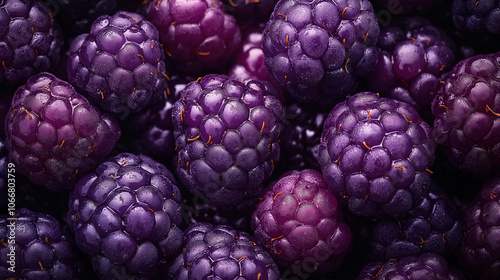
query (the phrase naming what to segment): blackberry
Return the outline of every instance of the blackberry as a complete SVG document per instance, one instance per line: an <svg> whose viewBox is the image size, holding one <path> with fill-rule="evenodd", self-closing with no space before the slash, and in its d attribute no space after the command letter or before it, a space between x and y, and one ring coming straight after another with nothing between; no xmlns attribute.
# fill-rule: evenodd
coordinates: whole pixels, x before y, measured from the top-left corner
<svg viewBox="0 0 500 280"><path fill-rule="evenodd" d="M443 82L455 64L454 46L452 42L443 31L433 25L426 19L419 17L407 17L400 21L392 24L381 30L377 45L381 49L376 67L366 79L370 90L375 92L379 92L384 96L409 103L422 112L427 111Z"/></svg>
<svg viewBox="0 0 500 280"><path fill-rule="evenodd" d="M168 261L180 253L182 238L182 232L177 226L181 221L179 205L181 197L172 174L165 167L146 156L122 153L97 167L96 171L88 174L78 182L69 199L69 211L67 217L68 222L80 249L91 257L94 270L100 279L116 279L165 279Z"/></svg>
<svg viewBox="0 0 500 280"><path fill-rule="evenodd" d="M18 86L24 83L31 76L37 73L52 70L57 64L60 57L60 52L64 41L60 27L53 20L52 16L49 12L40 2L33 0L5 0L0 2L0 42L0 85L6 85Z"/></svg>
<svg viewBox="0 0 500 280"><path fill-rule="evenodd" d="M279 86L286 88L292 98L299 102L317 103L326 107L344 100L346 95L353 92L356 86L357 76L367 75L375 66L378 52L375 46L379 32L379 26L370 2L366 0L343 1L339 0L316 0L312 1L290 0L280 0L276 5L263 34L262 46L265 57L265 65L271 75Z"/></svg>
<svg viewBox="0 0 500 280"><path fill-rule="evenodd" d="M496 178L485 183L482 190L477 194L475 199L467 208L463 213L462 219L465 233L465 238L460 251L460 264L468 271L481 275L482 279L488 280L491 279L498 279L500 276L500 256L498 246L500 218L499 219L500 211L500 198L500 179Z"/></svg>
<svg viewBox="0 0 500 280"><path fill-rule="evenodd" d="M67 64L68 80L78 89L93 102L97 103L102 110L114 113L124 120L131 112L136 112L148 105L160 101L163 97L168 78L164 58L164 52L158 40L159 36L157 29L140 15L134 13L121 11L111 16L107 15L101 16L93 23L89 33L78 36L72 43L69 50L70 54Z"/></svg>
<svg viewBox="0 0 500 280"><path fill-rule="evenodd" d="M432 135L435 142L445 147L449 159L458 169L467 171L481 179L485 179L499 175L500 155L499 135L500 129L500 85L497 81L500 77L499 65L500 53L478 55L461 61L455 66L434 100L432 106L432 112L435 117Z"/></svg>
<svg viewBox="0 0 500 280"><path fill-rule="evenodd" d="M183 253L179 255L173 263L169 271L170 279L184 280L205 279L261 279L276 280L281 279L278 268L269 254L260 246L259 246L249 234L234 229L229 226L222 225L216 226L206 223L197 223L192 225L184 231L183 247L184 247Z"/></svg>
<svg viewBox="0 0 500 280"><path fill-rule="evenodd" d="M161 40L169 57L174 61L178 69L189 74L199 74L208 69L213 70L219 70L225 66L238 47L241 41L241 33L234 17L223 12L222 3L218 0L153 0L149 6L148 15L153 24L158 28Z"/></svg>
<svg viewBox="0 0 500 280"><path fill-rule="evenodd" d="M483 33L488 32L492 34L499 35L500 33L500 1L496 0L488 1L466 0L453 0L452 12L454 25L460 30L464 30L470 32L481 32Z"/></svg>
<svg viewBox="0 0 500 280"><path fill-rule="evenodd" d="M15 94L6 120L7 146L10 160L15 164L17 172L28 177L33 183L44 186L51 190L72 189L77 180L94 168L110 153L121 134L117 121L112 116L100 113L98 109L89 104L85 98L76 92L72 86L49 73L40 73L29 78L26 84L18 88Z"/></svg>
<svg viewBox="0 0 500 280"><path fill-rule="evenodd" d="M188 84L181 94L181 98L176 102L172 111L172 116L175 129L174 133L178 152L178 161L177 172L183 184L194 194L201 191L213 203L219 205L234 206L244 199L260 195L264 187L263 182L270 177L279 159L280 150L278 140L284 116L284 110L275 90L269 83L251 80L244 83L223 75L211 74Z"/></svg>
<svg viewBox="0 0 500 280"><path fill-rule="evenodd" d="M325 122L319 150L318 160L322 168L323 175L332 192L339 193L354 214L364 216L374 216L383 214L396 217L402 217L409 211L414 200L421 196L424 191L423 186L429 186L430 182L429 167L433 165L435 144L431 138L431 127L421 119L416 110L410 104L386 98L380 98L377 94L370 92L362 92L354 95L344 102L337 104L330 112Z"/></svg>
<svg viewBox="0 0 500 280"><path fill-rule="evenodd" d="M445 258L437 254L431 253L425 253L416 257L407 257L397 260L393 259L386 262L374 262L365 266L356 279L356 280L403 279L413 280L422 279L449 280L464 280L466 279L463 273L458 270L449 267Z"/></svg>
<svg viewBox="0 0 500 280"><path fill-rule="evenodd" d="M252 216L252 225L257 239L271 254L277 261L294 272L305 267L313 267L307 273L332 271L339 267L351 241L351 234L350 227L343 220L343 215L335 196L330 193L321 173L311 169L300 171L292 171L285 173L276 181L272 184Z"/></svg>
<svg viewBox="0 0 500 280"><path fill-rule="evenodd" d="M386 261L392 259L400 259L404 257L411 256L416 257L425 252L432 252L447 257L458 251L460 245L463 237L463 230L457 211L455 211L454 206L448 199L445 192L436 186L430 185L421 197L416 200L411 209L405 217L401 219L384 219L377 222L374 227L373 232L372 246L373 250L373 259L380 261Z"/></svg>
<svg viewBox="0 0 500 280"><path fill-rule="evenodd" d="M35 279L54 279L67 280L80 279L81 272L80 264L77 260L78 254L72 238L68 231L55 219L51 216L47 214L33 212L27 209L23 208L15 211L15 219L10 215L0 215L0 238L3 244L0 248L0 253L2 257L0 260L0 279L18 279L22 280ZM14 267L15 272L12 272L12 267Z"/></svg>

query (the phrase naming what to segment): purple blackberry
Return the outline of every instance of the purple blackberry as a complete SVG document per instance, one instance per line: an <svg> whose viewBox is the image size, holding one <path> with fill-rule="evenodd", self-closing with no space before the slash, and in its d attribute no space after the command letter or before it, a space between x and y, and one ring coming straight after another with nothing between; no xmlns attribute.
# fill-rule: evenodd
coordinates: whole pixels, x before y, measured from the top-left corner
<svg viewBox="0 0 500 280"><path fill-rule="evenodd" d="M173 133L174 129L171 116L174 103L180 98L181 92L188 83L196 79L177 75L170 77L168 89L165 95L167 100L149 106L138 112L131 115L121 123L125 143L131 152L139 154L140 153L144 154L167 165L175 153L175 141Z"/></svg>
<svg viewBox="0 0 500 280"><path fill-rule="evenodd" d="M494 54L478 55L459 62L454 68L433 102L432 112L435 117L433 132L433 138L435 142L445 147L450 161L459 169L468 171L480 178L486 178L499 175L500 159L500 103L500 85L498 81L500 74L499 68L500 52Z"/></svg>
<svg viewBox="0 0 500 280"><path fill-rule="evenodd" d="M80 0L76 1L72 0L57 0L58 4L54 9L55 17L63 23L62 27L66 34L75 37L83 33L87 33L89 31L92 24L100 15L113 14L117 8L117 0Z"/></svg>
<svg viewBox="0 0 500 280"><path fill-rule="evenodd" d="M239 279L276 280L281 279L278 268L269 254L260 246L259 246L249 234L233 229L232 227L223 225L215 226L208 223L197 223L192 225L184 231L183 253L179 255L173 263L169 271L170 279L183 280L206 279Z"/></svg>
<svg viewBox="0 0 500 280"><path fill-rule="evenodd" d="M445 258L435 253L423 253L422 255L415 257L407 257L397 260L393 259L386 262L374 262L365 266L356 279L357 280L378 280L401 279L415 280L422 279L445 280L464 280L466 279L462 272L449 267Z"/></svg>
<svg viewBox="0 0 500 280"><path fill-rule="evenodd" d="M416 110L409 104L386 98L380 98L377 94L369 92L362 92L354 95L344 102L337 104L330 112L325 122L319 150L318 160L322 168L323 175L332 192L339 193L354 214L362 216L371 216L383 214L396 217L402 217L411 209L412 201L421 196L424 191L423 186L429 186L430 177L428 168L433 164L435 145L431 138L431 127L421 119Z"/></svg>
<svg viewBox="0 0 500 280"><path fill-rule="evenodd" d="M278 0L222 0L225 10L236 18L236 20L243 24L252 21L256 20L260 22L264 22L268 20Z"/></svg>
<svg viewBox="0 0 500 280"><path fill-rule="evenodd" d="M161 40L164 45L166 52L175 63L178 69L190 74L198 74L207 69L221 69L229 60L238 47L241 41L241 36L239 28L234 17L224 13L221 2L217 0L154 0L149 7L148 15L153 24L158 28Z"/></svg>
<svg viewBox="0 0 500 280"><path fill-rule="evenodd" d="M373 252L373 259L379 261L386 261L392 259L400 259L408 256L412 256L416 257L425 252L432 252L447 257L458 251L460 245L463 237L463 232L462 225L453 205L448 199L444 191L435 186L429 186L425 193L417 199L408 213L403 219L387 219L381 220L374 225L372 242Z"/></svg>
<svg viewBox="0 0 500 280"><path fill-rule="evenodd" d="M323 127L327 114L312 107L301 104L293 103L286 107L286 118L287 122L280 136L280 149L281 151L279 168L287 171L292 170L300 170L309 168L319 170L322 169L318 162L318 154L320 143L320 138L323 131Z"/></svg>
<svg viewBox="0 0 500 280"><path fill-rule="evenodd" d="M0 84L19 85L25 82L31 76L37 73L51 70L56 66L60 56L60 52L64 41L62 36L62 32L57 24L53 21L52 16L42 4L34 0L5 0L0 2L0 42Z"/></svg>
<svg viewBox="0 0 500 280"><path fill-rule="evenodd" d="M422 112L423 106L427 111L442 84L455 64L454 45L444 32L433 25L426 19L419 17L408 17L381 30L377 44L381 49L376 67L367 78L368 87L371 91L379 92L384 96L409 103Z"/></svg>
<svg viewBox="0 0 500 280"><path fill-rule="evenodd" d="M485 183L484 187L477 195L473 203L471 203L463 213L462 219L465 233L465 238L460 251L460 263L468 271L479 274L486 280L493 279L499 279L500 275L500 256L498 247L500 219L500 185L500 179L496 178Z"/></svg>
<svg viewBox="0 0 500 280"><path fill-rule="evenodd" d="M43 185L52 190L71 189L79 178L97 166L100 162L113 148L121 133L117 122L111 115L102 114L94 107L69 84L48 73L40 73L29 78L26 84L20 87L15 94L6 120L7 146L10 152L9 156L11 161L16 165L16 172L26 176L35 184Z"/></svg>
<svg viewBox="0 0 500 280"><path fill-rule="evenodd" d="M80 279L80 265L76 258L77 254L75 245L69 233L52 216L42 213L36 213L24 208L16 211L14 220L11 215L0 215L0 237L1 241L0 250L0 279L16 279L25 280L32 279L65 280ZM14 267L15 272L12 272L12 267Z"/></svg>
<svg viewBox="0 0 500 280"><path fill-rule="evenodd" d="M132 112L136 112L148 105L162 100L167 82L166 68L164 60L164 53L158 40L158 31L151 23L138 14L120 11L111 16L106 15L100 17L93 23L89 34L82 34L73 41L70 47L70 56L68 60L67 69L69 81L79 89L94 102L98 103L101 109L119 115L122 119Z"/></svg>
<svg viewBox="0 0 500 280"><path fill-rule="evenodd" d="M263 199L258 205L252 217L252 227L255 232L255 237L271 254L277 261L293 271L306 267L313 268L305 273L333 271L339 267L351 241L351 232L349 226L343 222L343 215L335 196L330 193L321 173L311 169L300 171L291 171L284 174L270 186Z"/></svg>
<svg viewBox="0 0 500 280"><path fill-rule="evenodd" d="M180 251L182 239L182 232L177 226L181 221L179 205L181 196L170 171L147 156L122 153L97 167L96 171L87 175L78 182L69 199L69 211L67 217L71 229L75 235L77 243L81 250L91 257L94 270L100 279L166 279L167 260L178 255Z"/></svg>
<svg viewBox="0 0 500 280"><path fill-rule="evenodd" d="M377 49L375 45L379 32L379 27L371 3L367 0L354 0L350 1L332 0L316 0L312 1L292 0L282 0L277 3L264 32L262 43L266 67L279 86L285 87L293 98L300 102L313 102L333 104L344 99L346 95L354 90L357 76L365 75L374 68L377 61Z"/></svg>
<svg viewBox="0 0 500 280"><path fill-rule="evenodd" d="M263 189L263 182L270 177L279 158L280 151L278 140L284 116L284 110L273 87L268 83L251 80L245 83L222 75L210 74L194 82L189 83L182 92L181 99L175 103L172 113L178 156L177 172L184 185L194 194L201 191L214 204L230 206L238 204L242 199L259 195Z"/></svg>
<svg viewBox="0 0 500 280"><path fill-rule="evenodd" d="M264 62L264 56L261 45L262 39L262 32L265 27L262 23L260 25L244 30L242 36L242 42L235 54L235 61L229 72L228 76L243 81L250 79L257 80L264 80L273 83L272 79L265 67Z"/></svg>
<svg viewBox="0 0 500 280"><path fill-rule="evenodd" d="M391 13L396 15L408 13L414 11L430 11L435 8L441 5L443 1L441 0L400 0L396 1L392 0L378 0L374 1L381 5Z"/></svg>
<svg viewBox="0 0 500 280"><path fill-rule="evenodd" d="M500 34L500 1L496 0L487 1L467 0L453 0L452 13L454 25L460 30L464 30L470 32L479 32L483 33L487 32L498 35Z"/></svg>

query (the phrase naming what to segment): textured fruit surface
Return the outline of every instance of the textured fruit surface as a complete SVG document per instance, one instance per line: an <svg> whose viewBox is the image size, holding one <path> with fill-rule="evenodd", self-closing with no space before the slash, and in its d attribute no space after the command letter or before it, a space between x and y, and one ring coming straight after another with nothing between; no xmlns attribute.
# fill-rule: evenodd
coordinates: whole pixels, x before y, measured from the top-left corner
<svg viewBox="0 0 500 280"><path fill-rule="evenodd" d="M66 280L80 279L81 272L73 239L67 230L65 230L59 222L50 215L42 213L36 213L24 208L15 211L15 219L10 215L0 215L0 239L3 244L0 249L0 279L18 279L22 280L35 279L68 279ZM13 259L9 255L14 255L14 265L9 261ZM14 267L15 272L12 272L12 267Z"/></svg>
<svg viewBox="0 0 500 280"><path fill-rule="evenodd" d="M125 143L130 152L138 154L144 154L168 166L172 158L176 153L175 148L174 127L172 121L172 110L175 102L180 98L181 92L189 82L196 80L190 77L184 77L179 75L175 75L170 77L167 90L165 94L166 99L154 104L148 106L139 112L132 114L120 123L123 131L123 138Z"/></svg>
<svg viewBox="0 0 500 280"><path fill-rule="evenodd" d="M500 1L496 0L487 1L465 0L453 0L453 5L452 9L453 17L453 22L458 29L470 32L488 32L496 35L500 34Z"/></svg>
<svg viewBox="0 0 500 280"><path fill-rule="evenodd" d="M368 85L371 91L378 92L387 97L409 103L421 111L423 106L427 111L442 84L455 64L454 45L442 30L436 27L429 21L421 17L406 17L399 21L394 21L389 26L382 29L378 39L377 46L381 49L376 67L367 78Z"/></svg>
<svg viewBox="0 0 500 280"><path fill-rule="evenodd" d="M311 169L320 170L321 167L318 161L318 154L320 143L320 138L323 131L324 122L327 116L327 113L320 111L315 107L296 103L292 103L286 107L286 122L283 130L280 136L280 148L281 152L279 169L288 171L293 170Z"/></svg>
<svg viewBox="0 0 500 280"><path fill-rule="evenodd" d="M19 85L23 83L32 75L37 73L51 70L57 65L64 40L59 26L53 21L52 16L46 8L40 3L34 0L5 0L0 2L0 85L4 84Z"/></svg>
<svg viewBox="0 0 500 280"><path fill-rule="evenodd" d="M469 271L479 274L486 280L499 279L500 275L500 256L498 246L498 242L500 234L499 228L500 228L500 179L493 179L485 184L483 188L478 194L474 202L470 204L464 212L462 219L466 236L461 248L460 255L460 263Z"/></svg>
<svg viewBox="0 0 500 280"><path fill-rule="evenodd" d="M68 80L77 88L90 99L98 104L101 109L119 115L122 120L132 112L137 112L147 105L162 100L168 78L164 58L164 52L159 41L158 31L151 22L145 20L143 16L135 13L120 11L113 15L105 15L100 17L93 23L89 33L82 34L75 38L69 49L70 55L67 64Z"/></svg>
<svg viewBox="0 0 500 280"><path fill-rule="evenodd" d="M174 105L172 116L175 129L174 133L178 154L178 163L177 172L185 186L194 194L201 191L213 203L220 205L236 205L244 198L260 195L264 186L263 182L270 177L279 159L280 150L278 140L284 116L284 110L275 90L269 83L251 80L244 83L224 75L210 74L188 84L181 94L181 98Z"/></svg>
<svg viewBox="0 0 500 280"><path fill-rule="evenodd" d="M224 12L222 4L219 0L155 0L149 5L148 16L154 25L158 28L161 40L169 57L175 62L178 69L190 74L198 74L207 69L220 69L224 67L238 47L241 41L241 33L234 17Z"/></svg>
<svg viewBox="0 0 500 280"><path fill-rule="evenodd" d="M354 95L344 102L337 104L330 112L325 122L319 150L318 160L322 168L323 175L332 192L339 193L354 214L364 216L370 216L383 214L402 217L410 210L413 201L424 193L424 186L429 186L430 182L429 167L433 165L435 144L431 138L431 127L421 119L416 110L410 104L386 98L380 98L377 94L370 92L362 92Z"/></svg>
<svg viewBox="0 0 500 280"><path fill-rule="evenodd" d="M178 255L181 248L182 232L177 226L182 221L179 206L181 199L180 192L176 185L172 174L166 167L143 155L138 156L126 153L122 153L97 167L96 171L88 174L78 182L69 200L68 222L80 249L91 257L94 270L100 279L165 279L168 260Z"/></svg>
<svg viewBox="0 0 500 280"><path fill-rule="evenodd" d="M180 254L172 264L169 272L171 279L182 280L209 279L243 279L276 280L281 279L278 268L269 254L259 245L254 240L249 234L236 230L229 226L221 225L217 226L207 223L197 223L192 225L184 231L183 247L185 248L182 254Z"/></svg>
<svg viewBox="0 0 500 280"><path fill-rule="evenodd" d="M382 262L377 262L371 263L365 266L356 279L357 280L370 280L374 279L381 280L398 279L413 280L422 279L445 280L466 280L465 276L459 271L453 268L449 268L446 259L437 254L431 253L424 253L417 257L407 257L397 260L390 260L384 263Z"/></svg>
<svg viewBox="0 0 500 280"><path fill-rule="evenodd" d="M500 116L500 85L498 81L500 77L499 67L500 53L484 55L479 55L460 61L454 68L433 102L432 112L435 117L433 131L433 138L435 142L445 147L450 161L459 169L468 171L482 179L499 175L500 157Z"/></svg>
<svg viewBox="0 0 500 280"><path fill-rule="evenodd" d="M457 212L455 211L454 206L448 199L444 191L435 186L428 186L427 190L421 197L416 200L411 209L405 217L401 219L385 219L377 222L373 230L372 249L373 247L373 259L379 261L386 261L392 259L400 259L404 257L411 256L416 257L425 252L432 252L447 257L454 253L457 253L463 237L463 228Z"/></svg>
<svg viewBox="0 0 500 280"><path fill-rule="evenodd" d="M349 227L343 220L343 215L336 197L328 192L328 187L320 172L310 169L300 171L291 171L284 174L270 186L263 199L258 205L252 217L252 225L257 239L271 254L278 262L291 269L301 268L307 265L315 268L310 273L317 271L323 272L335 270L339 267L351 241L351 232Z"/></svg>
<svg viewBox="0 0 500 280"><path fill-rule="evenodd" d="M377 61L377 49L375 45L379 32L379 27L370 2L366 0L343 1L337 0L316 0L312 1L294 0L282 0L277 3L264 31L262 43L266 67L278 85L287 89L291 96L299 102L318 102L332 104L343 100L347 93L351 93L356 85L356 76L365 75L374 68Z"/></svg>
<svg viewBox="0 0 500 280"><path fill-rule="evenodd" d="M50 190L71 189L79 178L94 168L110 153L121 134L117 121L110 115L102 114L81 95L77 93L71 85L49 73L44 72L30 77L25 85L19 87L14 96L6 121L7 146L10 160L16 165L16 172L27 176L33 183L45 186Z"/></svg>

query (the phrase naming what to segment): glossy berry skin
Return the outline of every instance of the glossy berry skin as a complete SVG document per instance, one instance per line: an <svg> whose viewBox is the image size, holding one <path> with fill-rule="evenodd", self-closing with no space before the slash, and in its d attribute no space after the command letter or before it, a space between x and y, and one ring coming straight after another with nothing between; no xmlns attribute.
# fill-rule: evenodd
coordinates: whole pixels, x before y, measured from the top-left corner
<svg viewBox="0 0 500 280"><path fill-rule="evenodd" d="M366 265L355 280L388 280L392 279L411 280L425 279L440 280L464 280L466 279L463 273L455 269L449 267L445 258L435 253L424 253L419 256L413 257L407 257L397 260L393 259L386 262L374 262Z"/></svg>
<svg viewBox="0 0 500 280"><path fill-rule="evenodd" d="M10 160L16 165L16 172L26 176L35 184L42 185L52 190L72 189L79 178L94 168L110 153L120 136L121 131L115 118L107 114L101 114L99 110L93 106L68 83L46 72L31 76L25 85L19 87L14 96L6 121L7 146Z"/></svg>
<svg viewBox="0 0 500 280"><path fill-rule="evenodd" d="M189 82L194 81L194 78L175 75L170 78L168 88L165 94L166 99L160 102L151 105L138 112L131 115L121 122L124 137L122 137L129 151L138 154L143 154L163 163L168 166L170 160L176 153L175 149L174 126L172 120L172 111L174 104L181 96L181 92Z"/></svg>
<svg viewBox="0 0 500 280"><path fill-rule="evenodd" d="M275 260L293 271L309 265L315 268L307 273L311 273L317 271L322 272L333 271L339 267L345 254L351 243L351 233L350 228L343 220L343 214L336 197L328 192L328 188L320 172L310 169L300 171L292 171L285 173L276 181L272 183L252 216L252 225L257 239L271 254Z"/></svg>
<svg viewBox="0 0 500 280"><path fill-rule="evenodd" d="M423 186L429 186L430 181L428 169L433 163L435 145L431 138L431 127L421 119L416 110L409 104L386 98L380 98L377 94L370 92L362 92L354 95L344 102L337 104L330 112L325 122L319 150L318 160L321 166L323 175L332 192L338 193L349 206L349 208L354 214L362 216L371 216L384 214L395 217L403 217L410 209L414 200L422 195L424 190Z"/></svg>
<svg viewBox="0 0 500 280"><path fill-rule="evenodd" d="M64 40L59 26L54 22L50 13L42 4L34 0L6 0L0 2L0 45L0 85L9 85L18 86L23 83L31 76L37 73L52 70L57 64L60 57L60 53Z"/></svg>
<svg viewBox="0 0 500 280"><path fill-rule="evenodd" d="M448 199L444 191L436 186L428 186L425 193L419 198L416 201L406 216L401 219L383 219L376 223L373 230L372 249L373 247L373 259L379 261L387 261L391 259L399 259L409 256L417 257L425 252L430 252L438 254L445 257L448 257L457 252L462 241L463 237L463 228L457 211L455 211L454 206Z"/></svg>
<svg viewBox="0 0 500 280"><path fill-rule="evenodd" d="M315 107L297 103L293 103L286 107L286 123L280 138L280 144L281 152L279 169L288 171L293 170L311 169L320 170L321 167L318 161L318 153L320 144L320 140L323 129L324 122L328 114L319 110Z"/></svg>
<svg viewBox="0 0 500 280"><path fill-rule="evenodd" d="M464 210L462 219L465 233L465 239L462 245L460 253L460 263L466 270L481 275L483 279L487 280L492 279L498 279L500 276L500 257L498 248L499 230L500 221L499 217L500 199L500 180L497 178L487 182L471 204Z"/></svg>
<svg viewBox="0 0 500 280"><path fill-rule="evenodd" d="M377 60L377 50L375 46L379 32L379 27L370 2L366 0L343 1L337 0L316 0L312 1L296 0L281 0L277 4L266 26L263 36L262 45L265 56L265 66L278 85L285 88L296 101L331 105L344 100L345 96L353 91L356 85L357 76L366 74L373 69Z"/></svg>
<svg viewBox="0 0 500 280"><path fill-rule="evenodd" d="M156 28L141 15L129 12L120 11L113 15L105 15L100 17L93 23L89 33L78 36L72 43L69 50L70 54L67 64L68 80L78 89L93 102L97 103L102 110L114 113L124 119L132 112L136 112L148 105L162 100L168 78L164 58L164 52L158 40L159 36Z"/></svg>
<svg viewBox="0 0 500 280"><path fill-rule="evenodd" d="M479 178L486 179L499 174L500 158L499 140L500 133L500 85L497 81L500 77L499 67L500 53L484 55L478 55L459 62L454 68L439 93L433 101L432 112L435 117L433 131L433 138L435 142L445 147L448 157L452 164L459 169L468 171Z"/></svg>
<svg viewBox="0 0 500 280"><path fill-rule="evenodd" d="M386 27L381 30L377 44L381 49L376 67L367 78L368 87L372 91L381 93L383 96L409 103L420 111L428 109L442 84L455 64L454 45L442 30L433 25L426 19L419 17L407 17Z"/></svg>
<svg viewBox="0 0 500 280"><path fill-rule="evenodd" d="M453 0L452 11L453 21L457 29L474 33L478 32L483 33L489 33L499 35L500 33L500 1L496 0L490 1L458 0Z"/></svg>
<svg viewBox="0 0 500 280"><path fill-rule="evenodd" d="M443 1L439 0L401 0L397 1L387 0L378 0L374 1L381 5L388 10L388 12L395 15L404 14L414 11L430 11L435 8L441 5Z"/></svg>
<svg viewBox="0 0 500 280"><path fill-rule="evenodd" d="M263 189L263 182L270 177L279 159L280 150L278 140L282 125L284 114L283 106L277 97L277 93L269 83L251 80L245 83L229 78L225 75L209 74L196 81L189 83L183 91L180 99L176 102L172 111L172 117L175 129L174 133L178 152L178 161L177 172L183 184L194 194L201 192L213 203L219 205L234 206L244 199L260 195Z"/></svg>
<svg viewBox="0 0 500 280"><path fill-rule="evenodd" d="M109 279L113 277L120 279L165 279L166 266L167 261L179 253L182 240L182 232L177 226L181 221L179 205L181 198L180 192L176 185L173 176L166 167L143 155L138 156L127 153L122 153L97 167L96 171L88 174L78 182L69 200L69 211L67 217L68 222L80 249L91 257L93 268L100 279Z"/></svg>
<svg viewBox="0 0 500 280"><path fill-rule="evenodd" d="M34 279L63 280L61 279L73 280L80 279L81 272L76 249L73 238L67 230L53 217L47 214L33 212L27 209L23 208L15 211L16 219L12 220L12 215L0 215L0 238L4 244L8 244L8 247L2 245L0 249L0 253L2 257L0 261L0 279L16 279L25 280ZM9 262L12 258L7 255L11 252L11 248L14 248L15 256L15 272L9 271L12 266ZM14 239L9 238L13 229ZM14 245L8 241L15 241Z"/></svg>
<svg viewBox="0 0 500 280"><path fill-rule="evenodd" d="M219 70L225 66L238 47L241 41L241 33L234 17L224 12L222 4L219 0L153 0L149 6L148 17L159 30L160 38L168 55L175 63L178 69L189 74L200 74L206 70Z"/></svg>
<svg viewBox="0 0 500 280"><path fill-rule="evenodd" d="M208 223L194 223L184 231L183 245L184 250L173 262L169 272L170 279L183 280L208 279L236 280L245 279L276 280L281 279L278 268L269 254L259 245L255 241L249 234L236 230L229 226L225 225L221 225L215 226Z"/></svg>
<svg viewBox="0 0 500 280"><path fill-rule="evenodd" d="M57 12L56 17L63 24L62 27L68 36L75 37L84 33L88 33L93 22L101 15L112 14L117 10L117 0L81 0L77 1L67 0L57 0L57 6L53 5L54 12ZM47 2L49 5L51 2Z"/></svg>

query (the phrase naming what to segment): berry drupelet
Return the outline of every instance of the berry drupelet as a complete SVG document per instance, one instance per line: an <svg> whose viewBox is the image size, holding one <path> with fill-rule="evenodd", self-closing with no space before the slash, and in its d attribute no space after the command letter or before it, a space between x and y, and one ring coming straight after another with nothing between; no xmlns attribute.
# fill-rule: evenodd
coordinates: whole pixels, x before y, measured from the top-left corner
<svg viewBox="0 0 500 280"><path fill-rule="evenodd" d="M72 237L68 231L55 219L50 215L43 213L36 213L24 208L15 211L15 216L7 215L0 215L0 238L1 242L0 247L0 279L18 279L22 280L37 279L60 280L75 280L81 277L80 264L77 257L77 250ZM9 258L9 254L14 256L14 262L10 256ZM12 266L16 272L12 272Z"/></svg>
<svg viewBox="0 0 500 280"><path fill-rule="evenodd" d="M164 58L164 51L158 41L159 37L157 29L141 15L129 12L120 11L113 15L105 15L100 17L93 23L89 33L78 36L72 43L69 50L70 54L67 64L68 80L78 89L93 102L97 103L102 110L119 115L121 119L126 118L130 113L138 111L148 105L162 100L168 80Z"/></svg>
<svg viewBox="0 0 500 280"><path fill-rule="evenodd" d="M35 184L43 185L52 190L71 189L79 178L94 168L110 153L120 136L121 131L117 122L112 115L102 114L82 96L76 92L71 85L49 73L39 73L29 78L26 84L18 88L15 94L6 120L7 146L10 160L16 165L16 172L26 176Z"/></svg>
<svg viewBox="0 0 500 280"><path fill-rule="evenodd" d="M284 116L284 110L275 90L269 83L251 80L244 83L224 75L210 74L188 84L181 94L181 98L176 102L172 111L172 116L175 129L174 133L178 152L178 161L177 172L183 184L194 194L201 191L211 202L219 205L234 206L244 199L260 195L264 187L263 182L270 177L279 159L280 150L278 140Z"/></svg>
<svg viewBox="0 0 500 280"><path fill-rule="evenodd" d="M377 45L381 49L376 67L367 78L368 87L372 91L381 93L383 96L409 103L420 111L428 111L432 101L444 81L455 64L454 45L444 32L433 25L426 19L419 17L407 17L393 23L387 27L381 30Z"/></svg>
<svg viewBox="0 0 500 280"><path fill-rule="evenodd" d="M453 0L452 13L453 17L453 21L457 29L472 32L480 32L484 33L486 32L497 35L500 35L500 1L496 0L487 1L467 0Z"/></svg>
<svg viewBox="0 0 500 280"><path fill-rule="evenodd" d="M236 230L229 226L223 225L214 226L208 223L195 223L184 231L184 235L183 244L184 250L173 262L169 271L170 279L183 280L208 279L235 279L281 280L278 268L269 254L259 245L255 241L249 234Z"/></svg>
<svg viewBox="0 0 500 280"><path fill-rule="evenodd" d="M168 260L178 255L181 248L182 232L177 226L182 221L179 206L181 199L180 192L176 185L172 174L166 167L143 155L138 156L126 153L122 153L97 167L96 171L88 174L79 181L69 199L69 211L67 217L68 222L80 249L91 257L94 270L100 279L108 279L119 276L135 279L165 279Z"/></svg>
<svg viewBox="0 0 500 280"><path fill-rule="evenodd" d="M266 68L279 86L286 88L290 95L297 101L331 105L343 100L348 93L352 93L356 86L357 76L365 75L374 68L377 61L377 49L375 45L379 34L379 26L370 2L366 0L343 1L339 0L316 0L312 1L298 0L281 0L276 5L263 34L262 44Z"/></svg>
<svg viewBox="0 0 500 280"><path fill-rule="evenodd" d="M460 253L460 262L466 270L482 276L482 279L487 280L499 279L500 275L500 249L499 251L500 227L500 179L496 178L488 181L477 195L473 203L471 203L463 213L462 219L465 233L465 239L462 245Z"/></svg>
<svg viewBox="0 0 500 280"><path fill-rule="evenodd" d="M357 280L391 280L395 279L408 280L429 279L436 280L464 280L466 279L463 273L458 270L449 267L445 258L437 254L431 253L423 253L422 255L414 257L405 257L399 260L393 259L386 262L377 262L371 263L365 266L356 279Z"/></svg>
<svg viewBox="0 0 500 280"><path fill-rule="evenodd" d="M485 179L500 175L500 85L498 81L500 77L499 65L500 53L478 55L461 61L455 66L450 75L434 100L432 106L432 112L435 117L432 136L435 142L445 147L449 160L459 169L468 171L479 178Z"/></svg>
<svg viewBox="0 0 500 280"><path fill-rule="evenodd" d="M386 261L392 259L400 259L404 257L411 256L416 257L425 252L432 252L447 257L457 252L462 241L463 237L463 230L459 217L452 204L448 199L444 191L437 187L432 185L427 187L426 191L421 197L417 199L408 213L403 219L383 219L376 223L373 229L373 237L372 241L373 255L373 259L377 261Z"/></svg>
<svg viewBox="0 0 500 280"><path fill-rule="evenodd" d="M10 85L17 86L25 82L31 76L37 73L52 70L57 64L60 57L60 52L64 41L62 32L50 13L40 2L33 0L5 0L0 2L0 85Z"/></svg>
<svg viewBox="0 0 500 280"><path fill-rule="evenodd" d="M286 269L290 269L295 273L305 267L313 267L312 271L305 271L309 274L317 271L322 273L338 269L351 243L351 232L349 227L343 220L343 214L336 197L328 192L328 188L320 172L310 169L299 171L291 171L283 174L277 181L273 182L252 216L252 226L254 230L256 239L268 250L278 263L282 264Z"/></svg>
<svg viewBox="0 0 500 280"><path fill-rule="evenodd" d="M410 209L414 200L421 196L424 191L423 186L430 186L430 180L429 167L433 165L435 144L431 138L432 128L421 119L416 110L410 104L386 98L380 98L377 94L370 92L362 92L354 95L344 102L337 104L330 112L325 122L319 150L318 160L322 168L323 175L332 192L339 193L354 214L362 216L373 216L383 214L396 217L403 217Z"/></svg>
<svg viewBox="0 0 500 280"><path fill-rule="evenodd" d="M220 0L153 0L149 6L148 17L159 30L161 40L168 55L175 63L178 69L189 74L200 74L206 70L220 70L229 61L241 42L241 34L235 18L231 15L225 13Z"/></svg>

